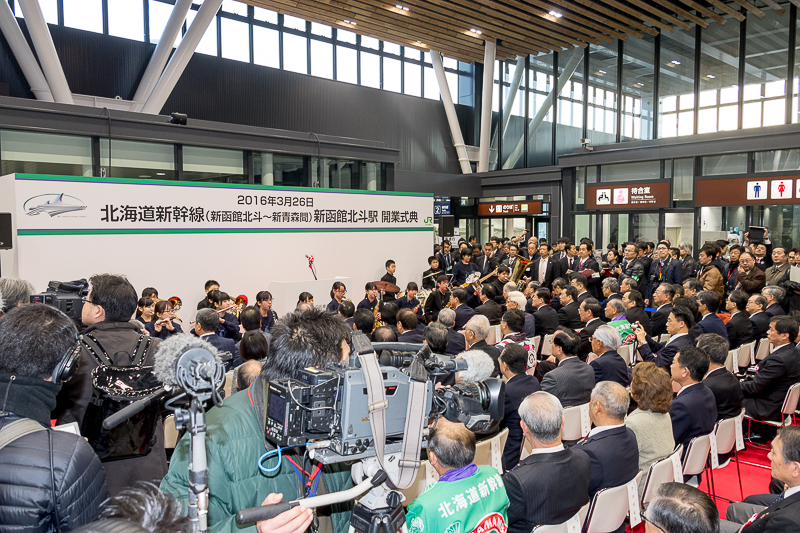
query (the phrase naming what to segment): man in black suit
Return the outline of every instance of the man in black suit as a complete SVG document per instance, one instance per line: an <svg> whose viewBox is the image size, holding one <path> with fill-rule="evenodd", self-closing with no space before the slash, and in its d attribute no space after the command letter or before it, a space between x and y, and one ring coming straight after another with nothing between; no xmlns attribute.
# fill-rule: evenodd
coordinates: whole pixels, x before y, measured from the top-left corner
<svg viewBox="0 0 800 533"><path fill-rule="evenodd" d="M475 314L485 316L489 319L490 325L499 325L503 313L502 308L495 300L497 294L493 286L489 285L484 285L481 290L480 297L482 304L475 308Z"/></svg>
<svg viewBox="0 0 800 533"><path fill-rule="evenodd" d="M726 310L731 313L731 317L726 324L726 327L730 349L737 349L742 345L750 342L754 340L752 323L748 318L747 314L745 311L748 299L746 292L739 290L734 290L730 294L726 303Z"/></svg>
<svg viewBox="0 0 800 533"><path fill-rule="evenodd" d="M717 420L720 420L737 417L741 412L743 401L743 394L738 379L724 367L728 352L729 344L724 338L715 334L703 334L698 338L697 347L709 356L709 369L703 380L704 384L711 390L715 397L717 409Z"/></svg>
<svg viewBox="0 0 800 533"><path fill-rule="evenodd" d="M577 354L579 358L582 362L586 362L588 355L591 351L591 338L597 328L605 323L601 319L602 308L597 300L593 298L587 298L581 303L579 308L581 321L585 323L585 327L580 331L581 346Z"/></svg>
<svg viewBox="0 0 800 533"><path fill-rule="evenodd" d="M646 533L672 533L680 531L686 531L710 533L719 533L721 522L716 504L709 495L690 485L678 482L666 482L659 485L655 490L655 494L643 516L646 520L644 529ZM723 533L728 533L728 529L722 529Z"/></svg>
<svg viewBox="0 0 800 533"><path fill-rule="evenodd" d="M544 338L544 336L554 333L559 325L559 318L557 313L550 305L550 290L546 288L538 288L535 292L532 298L532 305L535 309L534 313L535 327L535 331Z"/></svg>
<svg viewBox="0 0 800 533"><path fill-rule="evenodd" d="M625 418L629 404L629 397L626 389L617 383L606 381L597 384L592 391L589 412L594 427L586 438L579 443L580 449L589 455L591 463L591 472L588 496L591 500L599 490L624 485L635 478L639 470L639 456L637 439L633 431L625 426ZM616 531L624 531L624 524Z"/></svg>
<svg viewBox="0 0 800 533"><path fill-rule="evenodd" d="M771 442L771 476L787 487L785 491L779 495L771 494L749 496L744 502L761 501L761 505L754 503L733 503L728 506L726 513L727 521L720 521L720 532L725 533L756 533L800 531L800 428L793 426L781 428L777 437Z"/></svg>
<svg viewBox="0 0 800 533"><path fill-rule="evenodd" d="M495 364L495 369L491 377L498 377L500 372L499 363L499 357L500 353L499 349L487 344L486 340L490 326L489 321L484 315L476 315L465 325L464 332L464 336L467 350L480 350L490 356Z"/></svg>
<svg viewBox="0 0 800 533"><path fill-rule="evenodd" d="M625 361L616 351L622 343L619 333L613 326L603 325L596 329L592 339L592 352L598 356L594 359L590 358L589 363L594 370L596 384L605 381L614 381L626 387L630 384L630 375Z"/></svg>
<svg viewBox="0 0 800 533"><path fill-rule="evenodd" d="M220 351L220 356L225 366L226 372L232 369L232 362L235 360L240 361L237 347L234 339L220 337L216 332L219 322L219 315L214 309L202 309L197 312L194 328L197 335L202 339L208 342Z"/></svg>
<svg viewBox="0 0 800 533"><path fill-rule="evenodd" d="M767 332L769 328L770 317L764 312L767 302L765 298L759 294L754 294L749 297L746 307L752 325L754 341L766 338Z"/></svg>
<svg viewBox="0 0 800 533"><path fill-rule="evenodd" d="M510 472L505 473L503 479L510 504L508 510L508 533L530 533L535 526L561 524L576 514L580 508L589 502L588 493L590 478L590 459L583 451L572 448L565 449L561 441L561 429L563 422L563 408L553 395L540 391L525 398L518 409L523 433L534 452Z"/></svg>
<svg viewBox="0 0 800 533"><path fill-rule="evenodd" d="M789 316L773 318L770 322L767 337L775 350L758 364L757 371L752 380L740 382L744 397L744 407L748 416L763 420L781 421L781 408L788 390L790 386L800 381L800 354L792 341L798 336L798 324Z"/></svg>
<svg viewBox="0 0 800 533"><path fill-rule="evenodd" d="M454 329L454 326L456 315L454 310L445 308L440 311L438 317L438 322L448 328L448 334L449 338L445 353L447 355L455 356L465 351L465 339L463 334Z"/></svg>
<svg viewBox="0 0 800 533"><path fill-rule="evenodd" d="M585 324L580 320L579 305L577 301L578 291L575 287L570 285L562 291L560 299L562 306L557 312L559 320L559 325L565 326L574 329L581 329Z"/></svg>
<svg viewBox="0 0 800 533"><path fill-rule="evenodd" d="M653 337L658 338L662 334L667 332L666 323L673 306L672 302L675 296L676 291L673 285L668 283L662 283L654 290L651 296L651 299L657 311L653 313L650 319L651 323L651 328Z"/></svg>
<svg viewBox="0 0 800 533"><path fill-rule="evenodd" d="M682 281L682 266L680 261L671 257L669 251L669 243L665 241L660 241L657 246L656 251L656 257L650 265L648 278L645 282L645 302L651 306L658 305L654 302L653 294L659 286L664 283L671 284L680 284Z"/></svg>
<svg viewBox="0 0 800 533"><path fill-rule="evenodd" d="M424 338L422 333L418 331L419 320L416 314L410 309L400 309L397 314L398 342L405 343L416 343L420 344L423 342Z"/></svg>
<svg viewBox="0 0 800 533"><path fill-rule="evenodd" d="M559 267L562 275L566 277L572 273L576 272L579 264L577 254L577 248L573 243L567 242L564 246L564 256L558 260Z"/></svg>
<svg viewBox="0 0 800 533"><path fill-rule="evenodd" d="M695 437L708 434L713 430L717 418L716 401L712 392L702 382L704 376L708 370L709 364L709 358L704 352L693 346L683 346L676 355L670 368L672 379L681 387L672 403L670 410L675 444L683 444L684 455L690 442Z"/></svg>
<svg viewBox="0 0 800 533"><path fill-rule="evenodd" d="M454 329L459 332L474 315L475 311L467 305L468 295L467 291L463 288L457 288L452 291L450 304L455 305L455 316L456 314Z"/></svg>
<svg viewBox="0 0 800 533"><path fill-rule="evenodd" d="M587 288L593 297L600 300L602 296L600 286L601 282L600 271L600 267L596 260L592 257L593 252L593 248L592 244L588 242L580 243L579 250L577 272L584 276L588 281Z"/></svg>
<svg viewBox="0 0 800 533"><path fill-rule="evenodd" d="M482 277L487 275L497 268L498 264L494 256L494 251L490 242L484 245L484 254L476 259L476 263L481 270Z"/></svg>
<svg viewBox="0 0 800 533"><path fill-rule="evenodd" d="M781 305L786 293L784 289L776 285L768 285L762 289L761 294L767 299L767 305L764 312L771 317L788 315Z"/></svg>
<svg viewBox="0 0 800 533"><path fill-rule="evenodd" d="M499 428L509 428L508 436L503 453L503 471L510 471L518 464L523 440L523 436L518 409L521 403L528 395L541 390L540 384L536 377L526 374L528 358L527 350L522 345L511 343L506 345L500 355L499 362L502 376L506 379L504 417Z"/></svg>
<svg viewBox="0 0 800 533"><path fill-rule="evenodd" d="M557 362L557 367L546 373L541 383L542 390L556 396L565 408L584 404L589 402L591 398L591 392L595 385L595 379L594 372L591 366L580 360L577 356L581 337L571 329L560 328L553 336L553 356Z"/></svg>
<svg viewBox="0 0 800 533"><path fill-rule="evenodd" d="M550 254L551 248L548 243L544 243L539 246L539 258L531 263L525 273L525 281L538 281L542 287L552 289L552 282L562 274L559 264Z"/></svg>
<svg viewBox="0 0 800 533"><path fill-rule="evenodd" d="M602 280L602 291L603 295L602 308L603 312L601 315L603 322L609 322L605 317L605 312L608 302L615 299L622 299L622 295L620 293L620 289L618 280L614 278L608 277Z"/></svg>
<svg viewBox="0 0 800 533"><path fill-rule="evenodd" d="M666 342L660 343L644 333L643 328L635 328L634 332L640 345L638 351L643 361L654 362L657 366L668 371L674 359L675 355L681 347L694 345L694 341L690 338L689 331L693 323L693 316L691 310L682 306L677 306L672 309L667 322L667 326L670 339Z"/></svg>
<svg viewBox="0 0 800 533"><path fill-rule="evenodd" d="M639 323L648 335L652 335L652 329L650 319L645 310L641 293L637 290L631 290L624 293L622 300L627 307L626 316L626 320L631 324Z"/></svg>
<svg viewBox="0 0 800 533"><path fill-rule="evenodd" d="M698 304L698 311L702 317L692 329L690 334L695 341L700 334L705 333L715 333L727 339L727 329L725 323L716 314L719 308L720 302L719 296L716 292L710 291L700 291L696 296L696 300Z"/></svg>
<svg viewBox="0 0 800 533"><path fill-rule="evenodd" d="M454 265L459 260L454 255L452 251L452 245L449 240L445 240L442 244L442 251L435 255L439 262L439 268L443 270L446 274L450 274Z"/></svg>
<svg viewBox="0 0 800 533"><path fill-rule="evenodd" d="M571 274L570 280L570 284L576 288L578 292L577 301L580 305L585 299L592 297L592 295L587 289L588 281L586 277L581 274Z"/></svg>

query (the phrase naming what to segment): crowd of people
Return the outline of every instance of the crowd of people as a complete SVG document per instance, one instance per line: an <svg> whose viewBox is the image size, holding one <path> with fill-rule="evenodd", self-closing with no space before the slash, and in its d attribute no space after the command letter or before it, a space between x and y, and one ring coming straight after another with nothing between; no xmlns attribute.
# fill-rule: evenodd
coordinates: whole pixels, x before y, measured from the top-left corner
<svg viewBox="0 0 800 533"><path fill-rule="evenodd" d="M781 422L781 406L789 388L800 381L800 284L791 281L790 271L800 253L769 242L706 243L695 257L688 242L675 247L669 241L610 244L602 255L591 240L524 241L524 236L509 239L494 237L482 247L472 238L462 240L454 252L448 240L436 248L419 286L413 281L397 292L394 261L385 261L387 275L378 283L367 283L359 304L348 299L346 285L334 282L327 305L304 291L291 313L278 317L269 291L258 292L251 307L221 290L218 282L208 279L193 324L182 324L175 316L175 302L161 299L154 286L138 291L122 276L103 274L92 277L82 303L80 325L50 305L27 305L34 288L24 280L0 277L0 531L104 531L122 519L151 531L186 531L190 456L188 438L181 438L167 461L162 412L138 428L136 445L118 449L119 434L80 438L101 422L95 376L105 367L153 366L161 344L176 335L191 335L206 341L233 377L232 396L206 413L210 531L234 531L237 510L352 488L351 469L345 464L317 465L302 450L287 450L276 468L264 468L263 456L274 448L265 437L269 382L298 376L301 369L349 361L354 335L365 334L374 342L426 344L433 353L464 360L466 368L437 378L437 387L496 378L505 380L503 418L477 435L458 422L431 419L426 457L440 479L406 507L408 531L487 530L528 532L538 525L566 522L603 489L629 484L642 471L641 492L650 466L712 431L718 422L745 414L757 421ZM722 521L712 500L689 478L661 485L644 516L648 532L789 531L800 526L800 428L754 423L753 438L771 442L772 484L730 508ZM353 502L312 510L298 506L256 526L260 533L291 531L346 531ZM725 369L730 350L766 338L773 349L755 368ZM500 470L475 463L476 442L508 429ZM565 408L587 405L592 430L578 441L562 440ZM618 353L624 345L636 355L630 364ZM547 335L553 341L542 354Z"/></svg>

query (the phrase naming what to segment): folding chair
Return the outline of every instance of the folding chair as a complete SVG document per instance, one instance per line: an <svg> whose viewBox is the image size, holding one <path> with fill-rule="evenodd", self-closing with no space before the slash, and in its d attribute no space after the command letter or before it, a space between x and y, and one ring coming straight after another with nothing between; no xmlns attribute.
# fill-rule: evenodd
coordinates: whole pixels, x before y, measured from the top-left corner
<svg viewBox="0 0 800 533"><path fill-rule="evenodd" d="M738 350L737 360L737 364L738 368L747 368L751 366L755 365L754 348L755 350L755 341L741 345ZM737 374L739 373L737 368Z"/></svg>
<svg viewBox="0 0 800 533"><path fill-rule="evenodd" d="M477 443L475 455L473 462L478 466L487 465L495 467L498 471L502 473L502 456L504 447L508 434L508 428L504 428L501 432L489 439L484 440Z"/></svg>
<svg viewBox="0 0 800 533"><path fill-rule="evenodd" d="M728 355L725 362L724 367L730 372L734 374L737 372L734 367L737 363L738 357L740 350L736 349L728 350Z"/></svg>
<svg viewBox="0 0 800 533"><path fill-rule="evenodd" d="M660 335L658 341L661 343L666 343L669 339L672 336L668 333L664 333Z"/></svg>
<svg viewBox="0 0 800 533"><path fill-rule="evenodd" d="M649 469L647 478L645 481L641 503L643 509L654 498L656 488L663 483L675 481L674 477L673 456L677 456L679 461L682 450L682 446L679 445L677 449L669 456L661 460L652 463ZM682 483L682 479L677 481Z"/></svg>
<svg viewBox="0 0 800 533"><path fill-rule="evenodd" d="M710 434L695 437L691 440L688 446L683 462L682 473L684 477L688 476L701 475L706 471L708 464L708 460L711 447ZM711 488L711 484L709 480L708 486Z"/></svg>
<svg viewBox="0 0 800 533"><path fill-rule="evenodd" d="M744 408L738 417L725 419L718 421L715 427L715 432L717 444L717 454L723 454L734 453L733 459L736 463L737 473L740 489L740 501L743 501L743 493L738 455L738 451L736 446L737 434L737 418L741 417L744 413ZM709 472L711 479L712 493L715 493L713 474L713 467ZM730 501L734 501L723 497L717 496L716 497Z"/></svg>
<svg viewBox="0 0 800 533"><path fill-rule="evenodd" d="M564 424L562 432L562 440L567 441L576 441L587 436L589 431L584 429L583 427L581 415L581 410L588 408L589 403L566 408L563 411Z"/></svg>
<svg viewBox="0 0 800 533"><path fill-rule="evenodd" d="M534 375L538 361L539 348L541 344L541 336L537 335L527 340L529 346L532 346L532 350L528 352L528 368L526 373L530 375Z"/></svg>
<svg viewBox="0 0 800 533"><path fill-rule="evenodd" d="M771 346L769 340L765 338L760 340L754 356L755 361L759 361L767 357L771 352Z"/></svg>
<svg viewBox="0 0 800 533"><path fill-rule="evenodd" d="M579 524L579 529L582 527L590 505L588 502L575 515L565 522L554 525L541 525L534 527L533 532L540 533L569 533L571 524Z"/></svg>
<svg viewBox="0 0 800 533"><path fill-rule="evenodd" d="M623 523L630 510L627 484L616 487L603 489L596 493L591 503L585 525L584 533L606 533L617 530ZM642 476L641 469L634 479L637 487Z"/></svg>
<svg viewBox="0 0 800 533"><path fill-rule="evenodd" d="M412 502L430 485L434 483L438 480L439 476L435 469L431 466L429 460L422 460L418 469L415 478L409 487L400 491L405 497L404 505L406 506Z"/></svg>
<svg viewBox="0 0 800 533"><path fill-rule="evenodd" d="M621 345L617 351L629 367L631 365L633 349L632 345Z"/></svg>
<svg viewBox="0 0 800 533"><path fill-rule="evenodd" d="M229 398L231 395L234 377L234 371L230 371L226 372L225 377L225 384L224 386L225 398Z"/></svg>
<svg viewBox="0 0 800 533"><path fill-rule="evenodd" d="M550 334L544 337L542 344L541 354L543 357L552 355L552 343L554 335Z"/></svg>
<svg viewBox="0 0 800 533"><path fill-rule="evenodd" d="M756 421L762 424L769 425L774 427L781 428L787 425L792 425L794 422L794 416L800 400L800 383L795 383L788 389L781 411L781 422L763 420L750 416L745 413L743 416L748 420L748 440L750 436L751 425L752 421ZM762 446L755 445L751 443L753 447L761 449L769 449ZM788 417L789 423L785 423Z"/></svg>

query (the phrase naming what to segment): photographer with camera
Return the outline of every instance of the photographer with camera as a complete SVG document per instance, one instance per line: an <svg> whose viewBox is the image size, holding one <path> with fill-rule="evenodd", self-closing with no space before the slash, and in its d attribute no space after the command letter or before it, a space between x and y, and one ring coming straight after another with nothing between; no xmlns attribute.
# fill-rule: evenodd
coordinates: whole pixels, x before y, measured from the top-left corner
<svg viewBox="0 0 800 533"><path fill-rule="evenodd" d="M268 404L267 397L270 381L297 377L300 370L307 367L322 367L330 363L338 363L348 358L351 334L345 323L334 314L319 309L311 309L304 312L294 312L279 320L273 328L269 356L260 376L247 390L225 399L224 405L209 409L206 414L207 433L206 438L209 478L208 531L239 531L233 520L237 511L267 503L292 500L306 496L299 483L302 477L304 488L310 482L309 490L319 495L352 487L349 468L343 464L325 465L318 471L309 461L303 462L303 449L282 449L283 456L280 462L273 456L260 462L263 454L276 449L265 437ZM161 490L176 497L186 509L189 487L189 439L184 437L179 442L172 457L169 470L161 485ZM348 529L351 508L345 503L317 510L320 531L344 532ZM299 506L257 525L261 533L273 533L278 526L297 522L302 531L308 514Z"/></svg>
<svg viewBox="0 0 800 533"><path fill-rule="evenodd" d="M406 520L409 533L436 532L450 531L454 525L461 527L460 531L505 531L507 526L507 513L509 502L502 479L496 469L487 465L478 467L474 462L476 447L476 436L462 424L450 422L440 417L428 440L428 457L431 465L440 476L439 480L409 505Z"/></svg>

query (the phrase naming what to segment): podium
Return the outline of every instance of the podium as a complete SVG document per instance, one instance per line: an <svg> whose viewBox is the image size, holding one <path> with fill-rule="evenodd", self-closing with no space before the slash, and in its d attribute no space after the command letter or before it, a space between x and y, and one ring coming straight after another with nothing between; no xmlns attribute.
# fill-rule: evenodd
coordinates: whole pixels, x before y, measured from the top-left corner
<svg viewBox="0 0 800 533"><path fill-rule="evenodd" d="M339 281L343 283L350 294L355 294L359 299L354 300L355 306L362 298L363 290L354 287L350 277L335 277L335 278L289 282L275 281L271 282L268 289L273 297L273 308L280 317L294 310L297 304L299 295L304 291L313 294L315 307L325 308L331 300L330 293L334 282Z"/></svg>

